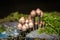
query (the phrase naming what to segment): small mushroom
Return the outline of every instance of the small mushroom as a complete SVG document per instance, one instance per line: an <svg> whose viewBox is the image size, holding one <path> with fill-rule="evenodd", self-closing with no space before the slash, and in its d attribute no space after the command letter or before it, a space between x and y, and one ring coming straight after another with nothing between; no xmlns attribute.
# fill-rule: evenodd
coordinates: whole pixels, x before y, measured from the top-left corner
<svg viewBox="0 0 60 40"><path fill-rule="evenodd" d="M29 20L27 18L25 22L28 24L29 22Z"/></svg>
<svg viewBox="0 0 60 40"><path fill-rule="evenodd" d="M42 9L41 11L38 7L36 10L37 15L41 17L43 16L43 14Z"/></svg>
<svg viewBox="0 0 60 40"><path fill-rule="evenodd" d="M29 27L27 23L25 25L28 30L29 28Z"/></svg>
<svg viewBox="0 0 60 40"><path fill-rule="evenodd" d="M38 22L36 20L35 25L38 25Z"/></svg>
<svg viewBox="0 0 60 40"><path fill-rule="evenodd" d="M25 19L26 18L22 17L19 19L19 23L24 24L25 23Z"/></svg>
<svg viewBox="0 0 60 40"><path fill-rule="evenodd" d="M38 22L36 20L34 28L35 30L38 29Z"/></svg>
<svg viewBox="0 0 60 40"><path fill-rule="evenodd" d="M43 24L43 21L40 21L40 24Z"/></svg>
<svg viewBox="0 0 60 40"><path fill-rule="evenodd" d="M45 26L45 22L43 20L43 26Z"/></svg>
<svg viewBox="0 0 60 40"><path fill-rule="evenodd" d="M28 28L24 25L23 24L22 31L26 31L27 29Z"/></svg>
<svg viewBox="0 0 60 40"><path fill-rule="evenodd" d="M36 10L37 15L41 15L41 11L38 7Z"/></svg>
<svg viewBox="0 0 60 40"><path fill-rule="evenodd" d="M31 15L29 15L28 18L29 21L31 19Z"/></svg>
<svg viewBox="0 0 60 40"><path fill-rule="evenodd" d="M37 25L40 27L42 27L43 23L41 20L40 23Z"/></svg>
<svg viewBox="0 0 60 40"><path fill-rule="evenodd" d="M33 23L31 21L29 24L29 28L33 28Z"/></svg>
<svg viewBox="0 0 60 40"><path fill-rule="evenodd" d="M30 14L32 16L30 17L35 17L36 15L36 14L35 10L32 10Z"/></svg>
<svg viewBox="0 0 60 40"><path fill-rule="evenodd" d="M22 25L19 23L17 27L17 29L21 30L22 29Z"/></svg>
<svg viewBox="0 0 60 40"><path fill-rule="evenodd" d="M33 22L30 18L29 23L32 22Z"/></svg>
<svg viewBox="0 0 60 40"><path fill-rule="evenodd" d="M28 21L30 22L34 22L33 21L30 15L28 17Z"/></svg>

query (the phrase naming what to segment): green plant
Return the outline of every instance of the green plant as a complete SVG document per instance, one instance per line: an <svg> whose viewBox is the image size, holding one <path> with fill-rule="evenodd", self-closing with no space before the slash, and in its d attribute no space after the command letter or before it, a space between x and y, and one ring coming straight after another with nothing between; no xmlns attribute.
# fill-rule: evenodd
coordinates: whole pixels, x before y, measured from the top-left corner
<svg viewBox="0 0 60 40"><path fill-rule="evenodd" d="M60 29L60 17L56 15L48 14L44 14L43 20L45 21L47 25L46 24L44 29L46 30L44 30L38 29L39 34L40 33L44 33L42 32L40 31L43 31L48 34L53 34L54 33L58 35L60 35L60 31L59 33Z"/></svg>
<svg viewBox="0 0 60 40"><path fill-rule="evenodd" d="M6 31L5 27L2 25L0 25L0 33Z"/></svg>

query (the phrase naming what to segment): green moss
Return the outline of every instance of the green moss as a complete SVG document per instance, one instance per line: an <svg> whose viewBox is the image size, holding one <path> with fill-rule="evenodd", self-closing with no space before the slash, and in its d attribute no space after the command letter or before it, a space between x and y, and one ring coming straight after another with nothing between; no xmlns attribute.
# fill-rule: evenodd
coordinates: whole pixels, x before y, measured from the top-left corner
<svg viewBox="0 0 60 40"><path fill-rule="evenodd" d="M48 34L53 34L54 33L60 35L60 31L59 33L60 29L60 17L55 14L54 15L51 13L49 14L45 13L43 19L46 23L47 25L46 24L44 29L45 29L44 32ZM43 30L39 29L38 28L38 32L40 33L44 33L43 32ZM41 31L42 31L42 32L41 32Z"/></svg>
<svg viewBox="0 0 60 40"><path fill-rule="evenodd" d="M0 26L0 33L6 31L5 27L1 25Z"/></svg>

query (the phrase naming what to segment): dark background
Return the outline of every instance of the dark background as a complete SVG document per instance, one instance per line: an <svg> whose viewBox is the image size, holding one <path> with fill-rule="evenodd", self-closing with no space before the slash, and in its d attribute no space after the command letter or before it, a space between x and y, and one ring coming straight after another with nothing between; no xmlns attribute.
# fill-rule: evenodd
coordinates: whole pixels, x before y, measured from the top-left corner
<svg viewBox="0 0 60 40"><path fill-rule="evenodd" d="M0 3L0 18L3 18L9 15L10 13L18 11L20 13L28 13L32 10L38 8L39 8L44 11L47 12L45 11L50 12L56 11L60 12L60 1L56 0L1 0Z"/></svg>

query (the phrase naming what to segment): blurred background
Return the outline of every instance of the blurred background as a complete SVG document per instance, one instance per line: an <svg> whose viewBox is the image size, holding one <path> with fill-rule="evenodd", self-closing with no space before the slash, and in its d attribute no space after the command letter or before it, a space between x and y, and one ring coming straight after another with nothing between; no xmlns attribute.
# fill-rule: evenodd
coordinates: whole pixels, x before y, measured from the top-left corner
<svg viewBox="0 0 60 40"><path fill-rule="evenodd" d="M6 17L12 13L19 11L18 12L18 13L29 14L31 10L39 8L45 12L56 12L54 11L60 12L60 2L57 0L1 0L0 3L0 19L4 18L5 17Z"/></svg>
<svg viewBox="0 0 60 40"><path fill-rule="evenodd" d="M4 32L4 31L6 31L6 29L9 29L7 30L9 32L8 30L11 30L8 27L16 27L17 26L18 20L20 19L21 16L24 16L25 19L27 19L28 16L30 14L31 10L36 10L37 8L40 8L43 12L44 13L44 16L41 19L42 19L42 22L44 20L46 23L45 23L44 29L38 29L38 32L40 35L41 33L46 32L47 34L52 35L53 33L59 35L58 37L56 36L58 38L60 37L60 1L57 0L2 0L0 1L0 33ZM36 17L36 20L38 20L38 17ZM6 26L6 29L4 28ZM1 25L1 24L3 24ZM55 35L54 36L55 37ZM14 29L15 30L15 29ZM11 32L10 32L11 33Z"/></svg>

